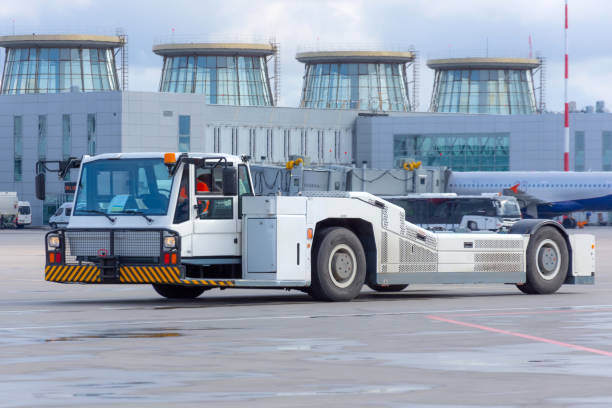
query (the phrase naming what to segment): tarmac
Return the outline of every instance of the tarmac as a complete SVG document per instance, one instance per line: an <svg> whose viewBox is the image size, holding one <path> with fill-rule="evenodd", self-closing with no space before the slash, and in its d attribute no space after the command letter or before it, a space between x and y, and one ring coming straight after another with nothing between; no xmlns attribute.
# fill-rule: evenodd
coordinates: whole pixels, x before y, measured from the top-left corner
<svg viewBox="0 0 612 408"><path fill-rule="evenodd" d="M0 230L0 407L172 407L237 407L523 407L546 406L571 407L612 407L612 274L612 227L593 227L582 230L597 236L597 272L595 285L564 286L554 295L524 295L511 285L468 285L412 286L399 293L383 294L364 289L356 301L345 303L318 303L300 291L228 289L207 291L197 300L173 301L159 297L149 285L65 285L44 282L43 230Z"/></svg>

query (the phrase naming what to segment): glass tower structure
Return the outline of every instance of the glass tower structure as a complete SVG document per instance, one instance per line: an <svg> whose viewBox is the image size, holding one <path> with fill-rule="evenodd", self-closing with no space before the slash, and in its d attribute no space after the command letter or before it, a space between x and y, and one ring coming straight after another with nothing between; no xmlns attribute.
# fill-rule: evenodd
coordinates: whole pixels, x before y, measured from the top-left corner
<svg viewBox="0 0 612 408"><path fill-rule="evenodd" d="M531 114L537 112L537 107L534 89L533 70L540 66L540 61L536 59L498 58L457 58L429 60L426 65L435 70L435 76L430 109L433 112L463 113L504 114Z"/></svg>
<svg viewBox="0 0 612 408"><path fill-rule="evenodd" d="M411 111L406 70L406 64L414 62L414 54L410 52L329 51L297 53L296 59L305 64L305 71L300 106L308 108L331 109L351 109L377 111Z"/></svg>
<svg viewBox="0 0 612 408"><path fill-rule="evenodd" d="M109 36L69 35L26 35L24 36L8 36L0 37L0 46L6 47L6 55L0 91L1 94L56 93L75 91L90 92L119 90L118 79L115 66L114 49L123 45L122 41L119 37Z"/></svg>
<svg viewBox="0 0 612 408"><path fill-rule="evenodd" d="M274 105L267 68L267 58L276 52L270 44L232 44L196 43L176 44L158 44L152 48L155 53L164 57L162 73L159 88L159 92L193 93L203 95L206 103L211 104L249 106L270 106Z"/></svg>

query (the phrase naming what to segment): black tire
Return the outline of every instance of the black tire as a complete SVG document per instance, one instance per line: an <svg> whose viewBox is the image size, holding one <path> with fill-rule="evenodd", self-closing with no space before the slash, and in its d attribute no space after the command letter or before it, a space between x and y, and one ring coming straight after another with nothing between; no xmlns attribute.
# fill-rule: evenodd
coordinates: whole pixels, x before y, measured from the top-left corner
<svg viewBox="0 0 612 408"><path fill-rule="evenodd" d="M553 227L543 227L534 234L531 238L527 249L526 258L527 263L526 274L526 284L516 286L523 292L529 294L548 294L556 292L559 289L566 279L569 267L569 252L565 239L557 229Z"/></svg>
<svg viewBox="0 0 612 408"><path fill-rule="evenodd" d="M368 283L367 286L371 289L378 292L388 293L389 292L399 292L403 290L410 285L406 284L401 284L385 285L381 285Z"/></svg>
<svg viewBox="0 0 612 408"><path fill-rule="evenodd" d="M536 292L529 286L525 284L517 284L516 287L522 292L526 294L536 294Z"/></svg>
<svg viewBox="0 0 612 408"><path fill-rule="evenodd" d="M467 228L472 231L476 231L478 230L478 226L476 222L474 221L469 221L467 224Z"/></svg>
<svg viewBox="0 0 612 408"><path fill-rule="evenodd" d="M312 295L315 299L329 301L350 301L359 294L365 280L366 272L366 259L364 250L357 236L350 230L340 227L326 229L319 238L313 251L312 272L312 283L311 287Z"/></svg>
<svg viewBox="0 0 612 408"><path fill-rule="evenodd" d="M201 295L205 290L210 289L205 287L197 286L182 286L176 285L156 284L151 285L157 293L162 296L171 299L194 299Z"/></svg>

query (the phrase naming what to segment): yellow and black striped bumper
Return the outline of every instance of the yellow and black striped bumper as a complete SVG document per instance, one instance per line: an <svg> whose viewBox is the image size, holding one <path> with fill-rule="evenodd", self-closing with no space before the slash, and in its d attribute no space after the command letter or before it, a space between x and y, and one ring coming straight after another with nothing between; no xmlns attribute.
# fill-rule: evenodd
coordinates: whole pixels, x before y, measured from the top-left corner
<svg viewBox="0 0 612 408"><path fill-rule="evenodd" d="M88 265L53 265L51 266L46 266L45 271L45 280L53 282L73 282L96 283L101 283L100 271L96 266Z"/></svg>
<svg viewBox="0 0 612 408"><path fill-rule="evenodd" d="M181 279L181 269L178 267L154 266L121 266L119 269L119 281L115 283L138 284L148 284L157 283L202 286L225 287L230 287L234 286L234 281L230 280L188 279ZM45 280L55 282L71 282L94 283L103 283L100 274L100 270L97 266L61 265L55 266L47 266L45 270Z"/></svg>

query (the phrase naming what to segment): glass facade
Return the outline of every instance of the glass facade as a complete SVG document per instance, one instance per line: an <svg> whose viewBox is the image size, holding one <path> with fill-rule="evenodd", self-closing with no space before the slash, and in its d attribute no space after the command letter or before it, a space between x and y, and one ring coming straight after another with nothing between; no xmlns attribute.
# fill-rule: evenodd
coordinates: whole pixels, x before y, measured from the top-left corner
<svg viewBox="0 0 612 408"><path fill-rule="evenodd" d="M51 93L70 92L72 88L79 91L101 91L118 90L113 51L112 49L83 48L7 48L7 52L1 91L2 94Z"/></svg>
<svg viewBox="0 0 612 408"><path fill-rule="evenodd" d="M612 171L612 131L602 131L602 170L607 171Z"/></svg>
<svg viewBox="0 0 612 408"><path fill-rule="evenodd" d="M408 160L422 161L423 165L432 166L446 166L455 171L509 171L509 133L466 133L464 134L428 134L394 135L394 167L399 168Z"/></svg>
<svg viewBox="0 0 612 408"><path fill-rule="evenodd" d="M179 125L178 150L181 152L190 152L190 115L179 115Z"/></svg>
<svg viewBox="0 0 612 408"><path fill-rule="evenodd" d="M574 171L585 171L585 136L584 131L576 131L575 134L574 162Z"/></svg>
<svg viewBox="0 0 612 408"><path fill-rule="evenodd" d="M96 114L88 114L87 117L87 154L92 155L96 154Z"/></svg>
<svg viewBox="0 0 612 408"><path fill-rule="evenodd" d="M437 70L435 75L434 90L431 108L433 112L470 113L501 114L531 114L536 112L536 104L532 74L531 70L501 69L451 69L447 70Z"/></svg>
<svg viewBox="0 0 612 408"><path fill-rule="evenodd" d="M273 102L268 80L266 61L265 56L169 56L165 57L160 88L160 92L193 93L205 95L205 103L212 104L250 106L272 106Z"/></svg>
<svg viewBox="0 0 612 408"><path fill-rule="evenodd" d="M71 116L68 114L64 114L62 117L62 159L64 160L68 159L71 155L71 142L72 144L71 135ZM70 169L64 178L64 180L70 180Z"/></svg>
<svg viewBox="0 0 612 408"><path fill-rule="evenodd" d="M14 182L22 181L23 148L23 116L13 116L13 127L14 161Z"/></svg>
<svg viewBox="0 0 612 408"><path fill-rule="evenodd" d="M46 160L47 142L47 115L39 115L38 118L38 160ZM44 167L43 170L44 172Z"/></svg>
<svg viewBox="0 0 612 408"><path fill-rule="evenodd" d="M407 83L405 65L398 63L313 63L306 65L306 70L302 95L301 107L331 109L353 109L383 111L410 111L410 105L407 90Z"/></svg>

